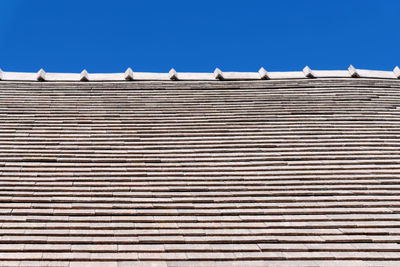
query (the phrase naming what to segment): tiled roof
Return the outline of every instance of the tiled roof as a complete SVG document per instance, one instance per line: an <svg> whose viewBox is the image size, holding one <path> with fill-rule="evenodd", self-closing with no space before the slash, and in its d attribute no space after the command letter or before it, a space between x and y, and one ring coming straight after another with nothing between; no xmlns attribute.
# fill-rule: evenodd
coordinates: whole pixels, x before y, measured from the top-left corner
<svg viewBox="0 0 400 267"><path fill-rule="evenodd" d="M400 266L400 79L363 79L364 73L357 69L358 78L297 79L245 81L115 82L0 82L0 266L299 266ZM307 77L321 75L316 71L306 71ZM2 73L5 80L12 74ZM222 73L223 78L232 76Z"/></svg>
<svg viewBox="0 0 400 267"><path fill-rule="evenodd" d="M36 73L10 72L5 72L0 69L0 80L9 81L90 81L130 81L134 80L139 81L162 81L173 80L188 81L192 80L197 81L228 80L258 80L269 79L273 80L284 79L326 78L349 78L353 77L366 78L400 79L400 70L397 66L391 71L383 71L360 69L356 69L351 64L347 70L312 70L307 66L301 71L273 72L267 72L263 67L257 72L224 72L217 68L215 69L214 73L198 73L176 72L173 68L167 73L158 73L136 72L129 68L123 73L89 73L86 69L79 73L46 73L42 68Z"/></svg>

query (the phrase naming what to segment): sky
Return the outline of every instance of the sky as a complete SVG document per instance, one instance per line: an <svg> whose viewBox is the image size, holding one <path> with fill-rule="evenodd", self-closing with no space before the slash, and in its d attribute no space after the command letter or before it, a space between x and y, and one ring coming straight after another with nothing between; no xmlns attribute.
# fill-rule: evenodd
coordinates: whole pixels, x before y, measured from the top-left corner
<svg viewBox="0 0 400 267"><path fill-rule="evenodd" d="M172 67L178 72L213 72L216 67L224 71L257 71L262 66L268 71L284 71L301 70L306 64L315 70L346 69L351 63L357 68L384 70L391 70L400 63L400 0L311 0L237 1L211 0L190 1L114 0L110 1L94 0L1 0L0 11L0 68L4 71L36 72L41 68L48 72L79 72L86 68L90 72L123 72L129 67L138 72L168 72Z"/></svg>

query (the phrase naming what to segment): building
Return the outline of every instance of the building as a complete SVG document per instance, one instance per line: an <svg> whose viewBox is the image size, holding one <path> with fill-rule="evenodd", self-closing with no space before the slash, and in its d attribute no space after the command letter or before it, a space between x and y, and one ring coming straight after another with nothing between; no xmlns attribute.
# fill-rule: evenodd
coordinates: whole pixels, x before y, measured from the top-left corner
<svg viewBox="0 0 400 267"><path fill-rule="evenodd" d="M217 70L213 73L138 73L131 70L118 74L92 74L84 71L80 74L30 73L0 72L0 266L307 266L400 266L400 71L371 71L351 68L344 71L315 71L308 68L297 72L276 72L234 73Z"/></svg>

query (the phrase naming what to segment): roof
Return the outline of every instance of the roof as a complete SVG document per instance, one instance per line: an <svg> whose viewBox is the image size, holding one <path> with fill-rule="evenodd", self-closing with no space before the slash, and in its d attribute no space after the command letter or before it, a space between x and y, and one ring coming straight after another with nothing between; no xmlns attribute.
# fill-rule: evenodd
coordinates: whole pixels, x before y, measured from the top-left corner
<svg viewBox="0 0 400 267"><path fill-rule="evenodd" d="M176 72L173 68L167 73L134 72L130 67L123 73L89 73L86 69L79 73L46 73L42 68L36 73L12 72L5 72L0 69L0 80L7 81L65 81L63 82L72 81L133 81L164 81L173 80L188 81L192 80L199 81L226 80L238 80L291 79L318 78L352 78L350 77L367 78L400 79L400 70L397 66L391 71L384 71L360 69L356 69L354 66L350 65L348 70L312 70L307 66L301 71L273 72L267 72L263 67L257 72L224 72L217 68L215 69L214 73L198 73Z"/></svg>
<svg viewBox="0 0 400 267"><path fill-rule="evenodd" d="M398 266L400 262L400 80L361 78L342 78L221 81L81 82L42 82L0 81L0 265L13 266L145 266L212 266Z"/></svg>

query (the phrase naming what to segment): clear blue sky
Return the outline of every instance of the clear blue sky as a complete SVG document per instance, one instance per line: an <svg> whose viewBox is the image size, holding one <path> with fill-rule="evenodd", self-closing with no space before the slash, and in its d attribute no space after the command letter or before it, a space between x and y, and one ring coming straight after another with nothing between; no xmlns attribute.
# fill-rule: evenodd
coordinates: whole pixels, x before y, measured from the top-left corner
<svg viewBox="0 0 400 267"><path fill-rule="evenodd" d="M129 65L135 71L168 72L172 66L179 72L212 72L216 66L225 71L256 71L262 66L269 71L288 70L301 70L306 64L315 69L346 69L350 63L359 68L390 70L400 63L400 1L396 0L324 0L293 1L285 0L235 1L209 0L187 1L115 0L110 1L94 0L0 0L0 67L5 71L36 71L41 68L51 72L80 72L84 67L90 72L123 72Z"/></svg>

